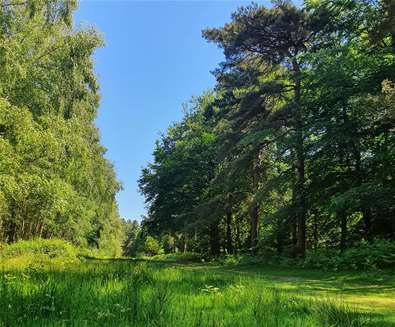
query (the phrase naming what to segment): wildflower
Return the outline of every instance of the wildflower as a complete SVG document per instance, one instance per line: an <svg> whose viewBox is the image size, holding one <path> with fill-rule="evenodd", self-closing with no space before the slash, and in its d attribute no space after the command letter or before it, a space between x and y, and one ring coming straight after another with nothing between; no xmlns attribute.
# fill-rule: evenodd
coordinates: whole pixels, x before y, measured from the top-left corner
<svg viewBox="0 0 395 327"><path fill-rule="evenodd" d="M206 285L205 288L201 289L202 292L211 293L219 293L220 291L220 289L219 288L212 285Z"/></svg>

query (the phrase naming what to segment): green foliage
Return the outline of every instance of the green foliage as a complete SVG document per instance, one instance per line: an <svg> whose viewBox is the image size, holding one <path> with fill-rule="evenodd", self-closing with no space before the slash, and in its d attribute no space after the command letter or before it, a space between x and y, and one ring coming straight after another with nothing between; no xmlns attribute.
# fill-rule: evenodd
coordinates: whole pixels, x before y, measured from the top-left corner
<svg viewBox="0 0 395 327"><path fill-rule="evenodd" d="M140 224L136 221L127 221L123 220L123 224L124 234L125 232L124 242L122 247L123 253L123 255L128 256L136 255L136 249L140 246L136 243L138 243L139 234L141 233L141 229Z"/></svg>
<svg viewBox="0 0 395 327"><path fill-rule="evenodd" d="M47 265L63 266L80 262L80 251L71 244L63 240L55 239L48 240L44 239L33 239L35 240L21 241L5 246L0 251L0 269L3 267L7 267L7 269L37 269L40 267L47 267Z"/></svg>
<svg viewBox="0 0 395 327"><path fill-rule="evenodd" d="M366 261L359 251L369 257L375 250L374 239L393 240L395 236L395 177L394 127L395 89L395 32L390 28L395 8L387 1L334 0L330 1L307 1L301 6L295 6L289 1L275 1L271 8L256 3L236 9L228 23L221 27L205 29L203 36L223 50L225 59L214 73L217 80L214 91L200 97L180 122L170 127L157 143L153 162L141 172L140 189L145 196L149 211L143 222L147 233L159 237L170 234L175 238L177 248L196 251L213 257L250 252L266 259L281 261L302 262L307 250L307 261L312 260L312 249L318 253L328 251L328 267L349 267L359 259L363 268L384 264L379 258ZM350 256L349 263L336 264L336 257ZM362 240L366 242L366 250L354 250Z"/></svg>
<svg viewBox="0 0 395 327"><path fill-rule="evenodd" d="M170 253L175 251L176 249L176 241L175 237L174 237L169 234L164 234L161 238L161 243L163 246L164 252L166 253Z"/></svg>
<svg viewBox="0 0 395 327"><path fill-rule="evenodd" d="M65 241L56 239L47 240L43 239L34 239L36 240L24 241L20 241L16 243L6 246L1 250L0 255L2 259L7 259L20 256L27 255L39 256L42 255L48 256L50 258L60 257L65 258L74 258L77 256L77 252L75 248L69 243Z"/></svg>
<svg viewBox="0 0 395 327"><path fill-rule="evenodd" d="M337 249L323 248L318 248L314 250L308 250L304 259L297 259L287 256L282 256L272 251L259 251L257 255L246 254L232 255L226 255L218 258L216 262L225 265L235 265L240 264L245 265L262 264L273 267L282 267L285 269L290 269L294 267L304 267L328 271L343 271L347 270L364 271L378 271L384 269L391 269L395 268L395 245L393 241L377 239L371 242L362 242L356 246L342 251Z"/></svg>
<svg viewBox="0 0 395 327"><path fill-rule="evenodd" d="M121 227L115 196L120 187L111 164L104 157L105 149L99 144L99 133L94 123L99 102L98 85L94 74L92 56L95 49L103 43L100 35L93 29L74 29L72 22L72 15L76 5L75 1L50 0L33 0L24 2L8 2L1 5L0 18L0 209L0 241L11 243L21 239L46 238L59 238L67 240L78 246L89 246L120 255Z"/></svg>
<svg viewBox="0 0 395 327"><path fill-rule="evenodd" d="M145 255L152 256L163 253L163 249L161 245L158 240L151 236L147 236L145 239L144 244L141 250Z"/></svg>
<svg viewBox="0 0 395 327"><path fill-rule="evenodd" d="M143 170L139 183L141 192L146 196L146 200L149 205L149 214L151 219L146 219L143 224L148 229L150 233L159 236L163 234L169 234L176 238L187 239L191 236L193 225L202 223L194 210L195 206L205 197L205 187L213 175L216 139L210 119L209 114L212 109L212 93L207 93L200 97L192 100L189 105L185 107L185 116L182 122L175 124L168 129L167 133L157 142L154 154L154 162Z"/></svg>
<svg viewBox="0 0 395 327"><path fill-rule="evenodd" d="M238 255L227 255L217 258L216 262L217 262L223 265L227 265L231 266L232 265L236 265L242 263L252 263L247 259L246 261L246 256Z"/></svg>
<svg viewBox="0 0 395 327"><path fill-rule="evenodd" d="M377 240L370 243L366 242L362 242L359 246L347 249L342 253L338 250L324 249L320 249L308 251L304 264L305 266L327 270L365 270L389 268L395 268L395 243L390 241L381 240Z"/></svg>
<svg viewBox="0 0 395 327"><path fill-rule="evenodd" d="M155 261L178 262L200 262L202 259L200 254L191 252L188 252L184 253L175 253L159 254L154 256L149 259Z"/></svg>

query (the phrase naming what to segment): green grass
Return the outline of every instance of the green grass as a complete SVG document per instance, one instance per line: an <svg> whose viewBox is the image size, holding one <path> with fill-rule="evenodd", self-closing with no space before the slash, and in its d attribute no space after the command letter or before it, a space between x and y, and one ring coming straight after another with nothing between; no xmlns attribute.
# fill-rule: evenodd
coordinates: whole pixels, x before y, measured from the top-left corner
<svg viewBox="0 0 395 327"><path fill-rule="evenodd" d="M8 265L5 261L0 266L0 326L183 326L243 326L247 327L262 326L373 326L382 327L395 326L395 284L393 275L389 273L360 274L344 273L329 274L317 271L276 269L263 266L238 266L226 267L209 264L183 263L139 262L128 260L89 260L61 265L55 261L25 264L18 267Z"/></svg>

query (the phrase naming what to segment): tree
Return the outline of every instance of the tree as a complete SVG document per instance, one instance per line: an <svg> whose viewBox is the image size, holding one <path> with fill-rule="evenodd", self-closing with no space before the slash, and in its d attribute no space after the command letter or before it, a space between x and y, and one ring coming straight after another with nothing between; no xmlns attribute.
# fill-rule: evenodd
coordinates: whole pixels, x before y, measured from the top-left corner
<svg viewBox="0 0 395 327"><path fill-rule="evenodd" d="M104 158L105 149L100 145L98 131L94 124L99 102L98 86L93 70L92 53L103 43L100 35L93 29L80 30L72 28L72 13L76 6L75 1L52 1L31 0L24 2L0 1L0 120L0 191L2 201L0 217L0 240L10 242L37 237L60 237L81 245L88 245L118 253L120 249L121 226L114 196L121 186L116 180L112 165Z"/></svg>
<svg viewBox="0 0 395 327"><path fill-rule="evenodd" d="M247 113L242 126L253 123L257 124L261 120L268 117L273 110L285 112L281 118L286 121L275 129L287 128L292 135L291 148L294 159L295 178L293 189L294 198L295 222L297 233L295 253L304 257L306 238L306 198L304 132L304 110L302 102L303 55L307 49L313 33L309 17L304 10L299 9L287 2L278 2L271 10L255 5L240 8L237 12L232 15L232 22L227 24L221 29L211 29L204 31L204 36L224 49L226 60L223 66L226 70L230 70L230 75L245 70L240 66L252 64L265 69L267 74L278 73L277 78L262 85L258 77L255 81L259 90L255 89L247 94L244 101L248 103L249 107L244 109ZM279 108L270 108L269 100L269 96L283 97L285 104ZM257 225L257 209L256 205L252 210L252 224ZM255 227L253 227L252 245L256 244ZM256 172L253 172L253 183L257 184L256 179ZM254 149L258 155L261 149Z"/></svg>
<svg viewBox="0 0 395 327"><path fill-rule="evenodd" d="M171 127L156 145L154 153L154 162L142 171L142 175L139 182L141 191L146 197L150 216L144 222L145 226L155 235L159 236L163 233L167 233L175 237L176 232L180 232L184 249L192 241L197 229L201 230L201 225L212 224L205 219L200 219L199 215L193 210L206 196L206 188L214 173L215 163L216 138L214 133L210 131L211 94L206 94L201 97L192 101L191 108L185 110L185 117L182 122Z"/></svg>
<svg viewBox="0 0 395 327"><path fill-rule="evenodd" d="M125 235L124 240L123 247L122 245L124 255L129 256L135 255L137 244L136 245L141 229L139 222L135 220L131 221L132 220L123 220L123 226Z"/></svg>
<svg viewBox="0 0 395 327"><path fill-rule="evenodd" d="M197 250L214 255L249 249L266 253L289 254L303 258L306 250L324 247L346 249L364 240L394 237L394 170L393 132L394 120L393 83L395 76L392 18L393 7L389 1L372 1L337 0L333 1L307 1L301 9L286 1L276 1L271 9L255 4L239 8L224 27L204 30L203 36L224 50L225 60L214 73L217 81L208 106L202 106L192 115L186 114L182 122L173 126L157 145L154 162L142 173L141 186L149 207L149 215L145 222L156 235L169 233L187 238L198 236ZM213 142L204 143L202 131L213 136Z"/></svg>
<svg viewBox="0 0 395 327"><path fill-rule="evenodd" d="M155 255L160 254L164 251L163 250L160 244L156 239L151 236L147 236L144 242L144 245L142 250L144 254L151 256Z"/></svg>

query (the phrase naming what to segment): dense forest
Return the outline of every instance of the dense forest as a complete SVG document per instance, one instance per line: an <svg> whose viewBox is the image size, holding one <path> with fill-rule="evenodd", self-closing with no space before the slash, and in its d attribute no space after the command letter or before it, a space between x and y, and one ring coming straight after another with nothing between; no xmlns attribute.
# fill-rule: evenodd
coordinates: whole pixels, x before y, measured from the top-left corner
<svg viewBox="0 0 395 327"><path fill-rule="evenodd" d="M141 234L154 236L170 251L192 251L213 255L245 252L302 257L311 249L335 249L339 251L379 240L395 240L395 132L395 2L391 0L335 0L327 1L307 0L301 8L288 1L275 1L270 8L257 4L246 5L233 13L230 22L219 28L209 28L203 31L203 37L223 50L225 58L214 72L216 84L213 90L193 99L185 106L183 120L172 125L156 143L153 161L141 172L140 188L146 199L149 214L143 220Z"/></svg>
<svg viewBox="0 0 395 327"><path fill-rule="evenodd" d="M93 29L73 28L72 15L77 2L68 0L42 0L14 1L0 0L0 242L12 243L22 239L43 238L62 238L80 246L91 246L115 255L121 253L122 223L119 217L115 196L120 187L116 179L113 167L104 157L105 150L99 142L99 133L94 123L99 103L98 85L93 70L92 53L103 44L101 36Z"/></svg>

